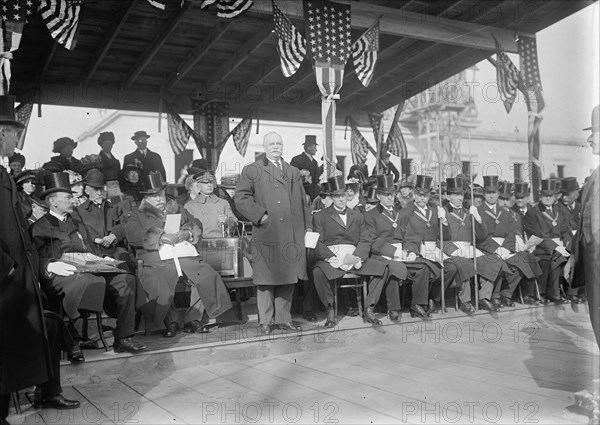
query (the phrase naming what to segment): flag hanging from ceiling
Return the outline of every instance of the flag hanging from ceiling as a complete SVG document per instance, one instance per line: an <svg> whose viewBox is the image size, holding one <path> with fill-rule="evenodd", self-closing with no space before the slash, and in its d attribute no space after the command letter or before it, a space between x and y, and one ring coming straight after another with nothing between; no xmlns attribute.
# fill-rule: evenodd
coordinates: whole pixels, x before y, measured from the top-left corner
<svg viewBox="0 0 600 425"><path fill-rule="evenodd" d="M78 34L81 8L83 0L40 0L39 9L39 13L50 32L51 36L59 43L69 50L73 50L76 46Z"/></svg>
<svg viewBox="0 0 600 425"><path fill-rule="evenodd" d="M15 112L16 120L22 123L25 127L22 131L19 139L16 146L17 149L22 150L24 146L28 126L32 112L33 106L33 95L31 95L26 101L22 102L15 108Z"/></svg>
<svg viewBox="0 0 600 425"><path fill-rule="evenodd" d="M225 102L208 102L198 108L194 114L194 129L198 137L196 144L203 158L210 161L218 159L223 148L229 137L229 103ZM211 156L210 154L215 150L217 155Z"/></svg>
<svg viewBox="0 0 600 425"><path fill-rule="evenodd" d="M397 108L393 120L392 125L387 137L385 146L388 151L392 154L400 157L401 158L407 158L408 155L406 143L400 128L399 121L400 116L402 112L404 105L404 101L397 106Z"/></svg>
<svg viewBox="0 0 600 425"><path fill-rule="evenodd" d="M236 148L240 155L245 156L251 132L252 124L253 113L251 112L232 130L231 134L233 137L234 144Z"/></svg>
<svg viewBox="0 0 600 425"><path fill-rule="evenodd" d="M165 10L166 0L148 0L149 3L153 6L159 9L164 10Z"/></svg>
<svg viewBox="0 0 600 425"><path fill-rule="evenodd" d="M253 4L253 0L203 0L200 4L200 8L204 9L216 3L217 3L217 16L221 18L234 18L245 11L249 9Z"/></svg>
<svg viewBox="0 0 600 425"><path fill-rule="evenodd" d="M376 63L379 49L379 19L357 40L352 44L352 56L356 74L361 83L366 87L369 85L374 73Z"/></svg>
<svg viewBox="0 0 600 425"><path fill-rule="evenodd" d="M190 137L197 137L191 127L184 121L182 117L173 110L173 108L166 104L168 131L169 142L174 153L177 155L184 151L187 146Z"/></svg>
<svg viewBox="0 0 600 425"><path fill-rule="evenodd" d="M306 54L306 41L289 20L273 2L273 15L276 33L278 38L277 49L280 59L282 71L285 77L290 77L299 69Z"/></svg>
<svg viewBox="0 0 600 425"><path fill-rule="evenodd" d="M498 90L502 101L503 101L506 112L509 113L514 103L518 89L522 88L521 74L504 50L496 38L494 36L496 47L496 54L497 58L496 71Z"/></svg>
<svg viewBox="0 0 600 425"><path fill-rule="evenodd" d="M370 148L369 144L360 131L356 125L352 117L348 116L346 119L347 124L349 124L351 131L351 152L352 160L353 164L357 165L364 164L366 161Z"/></svg>
<svg viewBox="0 0 600 425"><path fill-rule="evenodd" d="M329 177L334 176L336 171L335 162L335 130L336 100L340 98L338 94L343 84L344 69L351 47L350 5L321 1L304 1L304 9L307 43L307 52L312 58L317 84L322 96L322 118L324 137L324 161L327 165L325 175Z"/></svg>

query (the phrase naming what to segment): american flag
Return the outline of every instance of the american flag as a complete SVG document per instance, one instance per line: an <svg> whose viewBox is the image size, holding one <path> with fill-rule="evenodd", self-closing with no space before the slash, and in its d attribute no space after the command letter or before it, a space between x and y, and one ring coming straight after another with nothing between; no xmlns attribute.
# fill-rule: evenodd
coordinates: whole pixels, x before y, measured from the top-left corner
<svg viewBox="0 0 600 425"><path fill-rule="evenodd" d="M233 137L234 144L236 148L240 155L245 156L251 132L252 124L253 113L251 112L232 130L231 134Z"/></svg>
<svg viewBox="0 0 600 425"><path fill-rule="evenodd" d="M11 75L10 56L5 54L17 50L20 44L24 26L30 19L35 9L35 4L37 0L1 0L1 14L2 19L0 31L0 62L0 94L5 94L9 92Z"/></svg>
<svg viewBox="0 0 600 425"><path fill-rule="evenodd" d="M408 154L406 143L400 128L399 121L400 116L402 112L404 105L404 101L397 106L397 108L393 120L392 125L387 137L386 142L386 147L388 151L392 154L400 157L401 158L407 158Z"/></svg>
<svg viewBox="0 0 600 425"><path fill-rule="evenodd" d="M520 35L518 42L518 48L520 59L520 66L525 88L527 92L527 102L536 105L529 108L539 113L545 108L545 104L539 70L537 50L537 42L535 37L529 37Z"/></svg>
<svg viewBox="0 0 600 425"><path fill-rule="evenodd" d="M496 54L497 58L496 71L498 90L505 107L506 112L509 113L515 100L518 89L522 88L521 74L504 50L496 38L495 40L496 46Z"/></svg>
<svg viewBox="0 0 600 425"><path fill-rule="evenodd" d="M376 63L379 49L379 19L377 22L366 31L362 35L352 46L352 55L357 77L366 88L369 85L374 73Z"/></svg>
<svg viewBox="0 0 600 425"><path fill-rule="evenodd" d="M243 12L249 9L253 4L253 0L203 0L200 4L201 9L205 9L211 5L217 3L217 10L218 8L217 16L221 18L234 18Z"/></svg>
<svg viewBox="0 0 600 425"><path fill-rule="evenodd" d="M166 0L148 0L149 3L153 6L162 10L165 10Z"/></svg>
<svg viewBox="0 0 600 425"><path fill-rule="evenodd" d="M306 55L306 41L302 35L298 32L291 22L273 2L273 8L275 28L278 38L277 48L280 59L282 72L286 78L292 76L300 67L303 60Z"/></svg>
<svg viewBox="0 0 600 425"><path fill-rule="evenodd" d="M346 119L347 123L350 125L351 133L351 151L352 161L354 165L364 164L370 149L370 145L361 133L354 121L349 115Z"/></svg>
<svg viewBox="0 0 600 425"><path fill-rule="evenodd" d="M203 105L199 105L199 110L196 106L197 111L194 115L194 127L198 136L196 144L203 158L209 159L208 150L217 149L218 157L229 137L229 104L226 102L210 102Z"/></svg>
<svg viewBox="0 0 600 425"><path fill-rule="evenodd" d="M23 149L27 131L28 126L32 112L33 106L33 95L26 101L21 103L17 106L15 110L16 120L22 123L25 127L22 131L18 142L17 143L16 148L20 150Z"/></svg>
<svg viewBox="0 0 600 425"><path fill-rule="evenodd" d="M69 50L73 50L76 45L80 19L79 17L83 0L40 0L39 13L49 30L53 38L59 43Z"/></svg>
<svg viewBox="0 0 600 425"><path fill-rule="evenodd" d="M175 112L173 108L166 104L168 130L169 142L174 153L177 155L184 151L189 141L190 136L194 136L194 140L197 137L191 127L182 119L180 115Z"/></svg>

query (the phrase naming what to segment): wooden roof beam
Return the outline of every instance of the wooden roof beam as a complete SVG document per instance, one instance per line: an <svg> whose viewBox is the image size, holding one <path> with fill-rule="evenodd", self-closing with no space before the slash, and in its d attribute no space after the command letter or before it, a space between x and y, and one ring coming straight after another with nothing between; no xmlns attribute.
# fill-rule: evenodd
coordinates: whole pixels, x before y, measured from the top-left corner
<svg viewBox="0 0 600 425"><path fill-rule="evenodd" d="M46 73L49 68L55 53L57 49L58 43L52 38L48 49L48 53L44 61L44 63L39 74L38 75L38 82L44 81L43 80L43 79Z"/></svg>
<svg viewBox="0 0 600 425"><path fill-rule="evenodd" d="M215 90L221 82L223 82L233 72L257 49L269 39L274 33L270 27L263 27L240 48L235 54L231 55L227 61L223 63L219 70L213 74L219 78L210 84L208 90L209 92Z"/></svg>
<svg viewBox="0 0 600 425"><path fill-rule="evenodd" d="M208 34L204 38L200 44L190 52L187 56L168 77L161 86L161 93L165 93L187 75L191 70L208 52L221 38L232 24L234 20L229 20L225 23L218 21Z"/></svg>
<svg viewBox="0 0 600 425"><path fill-rule="evenodd" d="M126 77L123 80L122 87L125 89L129 88L133 83L141 74L164 44L168 38L179 25L189 11L194 7L194 3L190 2L185 2L184 5L176 10L163 28L159 32L146 50L139 59L136 64Z"/></svg>
<svg viewBox="0 0 600 425"><path fill-rule="evenodd" d="M102 43L97 50L92 60L84 71L82 79L82 84L88 84L94 74L107 53L122 27L125 23L135 6L136 0L127 0L122 2L122 4L116 15L118 19L114 21L109 32L106 35Z"/></svg>

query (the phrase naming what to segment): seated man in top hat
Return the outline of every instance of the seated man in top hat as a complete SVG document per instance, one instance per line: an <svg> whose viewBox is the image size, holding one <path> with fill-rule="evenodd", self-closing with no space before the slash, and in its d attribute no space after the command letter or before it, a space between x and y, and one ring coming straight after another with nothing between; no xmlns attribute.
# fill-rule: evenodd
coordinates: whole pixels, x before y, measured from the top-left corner
<svg viewBox="0 0 600 425"><path fill-rule="evenodd" d="M444 241L448 241L451 237L445 210L439 206L433 210L429 205L431 190L432 177L423 175L417 175L414 190L414 203L400 211L400 227L405 228L405 246L402 247L409 252L413 253L430 268L430 272L434 275L441 275L440 261L443 261L444 283L445 289L453 282L460 287L459 296L461 302L460 309L465 313L471 315L476 311L471 303L471 293L470 278L475 276L475 269L471 261L465 258L457 257L450 257L442 260L440 246L440 220L442 224L442 236ZM440 284L431 289L431 298L436 301L440 300Z"/></svg>
<svg viewBox="0 0 600 425"><path fill-rule="evenodd" d="M214 194L214 189L216 185L214 173L208 170L201 170L192 176L196 182L199 192L195 198L189 201L184 205L184 209L193 217L202 222L203 233L203 237L208 238L217 238L227 236L229 232L238 221L236 216L234 215L228 202Z"/></svg>
<svg viewBox="0 0 600 425"><path fill-rule="evenodd" d="M528 252L518 247L517 237L520 233L519 224L507 206L512 190L512 184L508 182L498 182L498 176L483 176L484 184L484 204L478 208L480 214L487 229L487 236L478 244L478 248L490 255L496 255L498 262L505 263L506 267L504 272L503 279L495 287L492 300L495 306L501 305L510 307L515 306L512 297L515 289L522 279L529 281L527 288L533 280L541 275L541 270L535 257Z"/></svg>
<svg viewBox="0 0 600 425"><path fill-rule="evenodd" d="M541 183L540 201L534 206L528 209L525 218L525 228L528 235L534 235L542 240L536 247L533 253L538 259L543 273L538 281L540 293L543 297L542 302L564 303L569 301L561 297L559 285L565 263L570 255L567 248L573 236L569 228L568 218L555 206L556 180L544 179Z"/></svg>
<svg viewBox="0 0 600 425"><path fill-rule="evenodd" d="M524 222L525 216L529 207L529 202L530 192L528 183L515 183L513 188L514 194L515 202L511 209L516 213L516 217L520 220L523 227L524 227Z"/></svg>
<svg viewBox="0 0 600 425"><path fill-rule="evenodd" d="M557 209L562 212L568 218L569 228L572 233L577 230L581 216L581 204L576 200L578 199L580 190L579 185L575 177L567 177L562 180L560 189L561 195L560 203L557 203Z"/></svg>
<svg viewBox="0 0 600 425"><path fill-rule="evenodd" d="M314 200L318 194L319 190L319 167L317 161L313 158L317 151L316 135L305 135L304 152L292 158L289 164L299 169L302 177L303 185L306 193L310 198L310 203Z"/></svg>
<svg viewBox="0 0 600 425"><path fill-rule="evenodd" d="M68 137L62 137L54 141L52 152L60 154L50 158L50 160L61 164L64 170L72 170L78 173L82 165L81 161L73 156L73 152L76 147L79 144L72 139Z"/></svg>
<svg viewBox="0 0 600 425"><path fill-rule="evenodd" d="M136 160L140 162L142 167L142 175L146 176L151 172L159 172L163 178L163 182L167 180L166 173L161 157L159 154L152 151L147 148L147 143L150 136L144 131L136 131L134 135L130 138L135 142L137 149L133 152L124 156L123 165L136 163Z"/></svg>
<svg viewBox="0 0 600 425"><path fill-rule="evenodd" d="M385 264L374 259L369 259L370 245L363 215L359 212L347 207L346 190L343 175L327 179L334 204L313 214L313 230L319 234L319 240L315 249L316 263L313 270L314 284L320 299L327 310L327 318L324 327L330 328L335 326L334 298L330 283L335 280L342 277L347 272L365 276L383 276L387 268ZM341 264L345 253L353 254L355 262L351 264ZM399 314L393 314L393 320L399 320Z"/></svg>
<svg viewBox="0 0 600 425"><path fill-rule="evenodd" d="M412 280L413 293L411 311L411 315L426 319L431 318L431 313L426 309L428 304L428 291L430 275L430 269L422 263L415 263L416 257L414 253L409 253L401 246L404 241L404 229L399 224L400 209L394 207L395 189L392 175L377 176L377 196L380 202L376 207L365 213L365 220L368 231L372 257L383 262L389 266L383 277L374 277L369 284L369 291L366 302L365 321L379 324L380 322L374 318L373 313L374 306L379 299L382 289L386 286L386 295L388 307L388 314L391 320L398 321L400 308L399 291L399 284L406 279Z"/></svg>
<svg viewBox="0 0 600 425"><path fill-rule="evenodd" d="M141 309L151 326L161 328L166 325L165 338L174 337L180 330L180 314L175 305L176 287L183 288L182 283L186 286L191 282L191 287L196 289L197 294L189 294L190 290L177 292L191 297L189 306L184 299L185 309L183 316L183 330L190 333L203 332L202 317L205 310L210 318L215 318L230 308L232 304L227 290L221 278L210 265L201 262L198 255L178 259L182 273L180 277L174 260L161 260L159 250L164 244L174 245L181 242L187 241L196 246L200 242L202 235L202 224L174 202L167 205L165 190L166 186L159 172L154 172L142 178L144 189L143 193L144 197L138 208L134 210L124 227L129 244L135 249L137 258L143 260L142 284L151 301ZM176 233L165 233L164 228L168 214L181 214L179 229ZM191 304L193 295L197 300Z"/></svg>
<svg viewBox="0 0 600 425"><path fill-rule="evenodd" d="M45 176L45 190L40 197L46 200L50 210L47 214L34 223L31 229L33 241L40 255L40 265L41 287L49 295L57 295L64 294L63 307L68 317L75 320L79 315L78 310L102 311L103 305L107 314L117 318L113 348L115 352L123 352L138 353L145 350L146 346L134 344L131 339L134 333L136 284L135 276L128 273L95 273L84 272L75 274L76 267L60 260L64 253L85 253L98 254L91 241L84 225L73 215L73 197L67 173L53 173Z"/></svg>

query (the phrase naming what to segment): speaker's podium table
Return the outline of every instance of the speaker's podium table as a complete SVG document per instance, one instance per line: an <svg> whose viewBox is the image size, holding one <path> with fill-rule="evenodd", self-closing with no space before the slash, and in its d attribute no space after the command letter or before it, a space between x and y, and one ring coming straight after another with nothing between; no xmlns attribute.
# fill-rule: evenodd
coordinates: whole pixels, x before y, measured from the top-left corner
<svg viewBox="0 0 600 425"><path fill-rule="evenodd" d="M223 237L221 238L206 238L202 239L200 253L202 260L208 264L219 273L228 289L235 290L235 304L237 316L239 320L243 319L239 289L244 288L254 288L252 277L252 270L249 260L243 256L244 244L249 243L249 237Z"/></svg>

